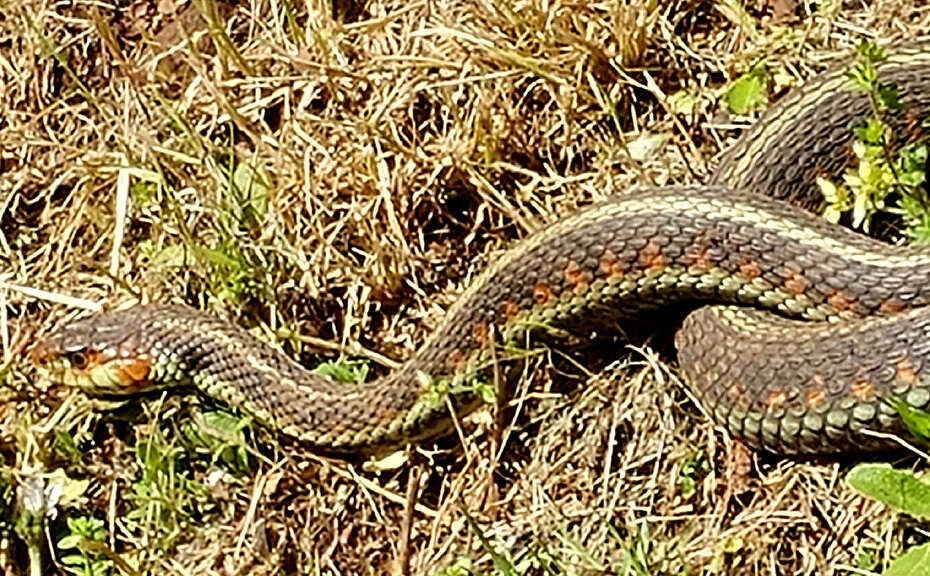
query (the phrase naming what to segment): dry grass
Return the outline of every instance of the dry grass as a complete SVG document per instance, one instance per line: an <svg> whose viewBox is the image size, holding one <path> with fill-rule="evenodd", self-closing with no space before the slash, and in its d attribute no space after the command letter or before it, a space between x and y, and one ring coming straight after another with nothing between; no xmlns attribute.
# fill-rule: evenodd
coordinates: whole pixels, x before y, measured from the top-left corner
<svg viewBox="0 0 930 576"><path fill-rule="evenodd" d="M0 373L0 448L3 457L0 567L17 574L28 561L23 527L12 530L10 504L30 481L78 487L32 548L67 534L66 519L91 515L104 520L105 546L145 574L377 574L399 571L408 556L411 574L433 574L468 557L476 573L496 573L490 550L512 559L524 574L865 574L899 552L910 531L896 516L857 496L842 482L844 464L761 460L707 425L675 375L649 348L619 350L620 365L591 378L579 367L564 375L542 361L520 385L498 449L487 410L464 422L462 438L375 466L316 458L285 440L248 427L245 448L190 440L190 429L218 412L198 398L149 398L109 413L74 397L60 410L65 391L45 388L18 356L36 334L83 309L133 300L182 300L227 313L306 360L333 350L373 359L377 371L410 354L492 252L582 204L636 184L702 181L748 119L729 117L718 103L723 87L762 58L777 70L775 94L811 75L863 37L891 40L912 37L930 25L930 11L916 0L857 2L605 0L601 2L454 0L344 2L131 0L119 3L2 1L0 18L0 321L4 366ZM694 96L694 111L673 110L668 97L683 90ZM43 554L47 573L60 573L59 552ZM400 535L409 520L409 547Z"/></svg>

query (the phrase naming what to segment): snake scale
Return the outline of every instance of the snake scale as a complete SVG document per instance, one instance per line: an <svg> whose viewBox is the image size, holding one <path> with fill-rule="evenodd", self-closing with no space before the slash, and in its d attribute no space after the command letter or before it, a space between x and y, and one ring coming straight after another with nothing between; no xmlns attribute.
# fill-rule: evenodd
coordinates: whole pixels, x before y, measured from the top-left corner
<svg viewBox="0 0 930 576"><path fill-rule="evenodd" d="M450 410L462 414L479 405L475 386L493 378L500 366L520 357L538 336L590 326L609 327L629 315L659 321L670 304L687 303L695 307L675 337L683 373L714 420L753 446L779 454L855 452L884 448L889 441L867 431L902 433L897 414L885 401L892 396L918 408L930 404L930 309L930 249L889 245L828 223L805 209L817 203L816 178L847 167L854 128L873 110L867 93L851 88L843 63L802 84L778 100L722 158L708 185L644 188L620 194L566 216L515 244L474 280L414 356L391 374L361 385L338 383L316 375L231 322L176 304L153 304L93 315L61 327L36 346L31 356L53 379L97 393L122 394L191 383L202 392L248 412L268 426L331 452L367 451L416 441L449 428ZM913 135L930 103L930 41L889 47L878 68L881 80L898 88L904 107L891 121L899 142Z"/></svg>

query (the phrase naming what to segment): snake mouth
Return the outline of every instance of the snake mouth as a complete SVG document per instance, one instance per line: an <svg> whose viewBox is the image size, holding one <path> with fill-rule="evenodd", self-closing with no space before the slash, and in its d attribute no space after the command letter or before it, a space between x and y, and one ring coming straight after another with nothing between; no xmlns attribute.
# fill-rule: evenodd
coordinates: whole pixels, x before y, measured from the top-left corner
<svg viewBox="0 0 930 576"><path fill-rule="evenodd" d="M111 348L100 349L87 346L65 348L57 344L53 337L36 344L28 353L28 357L32 364L53 383L78 388L89 394L98 395L125 395L136 394L151 388L153 367L151 359L147 354L124 355Z"/></svg>

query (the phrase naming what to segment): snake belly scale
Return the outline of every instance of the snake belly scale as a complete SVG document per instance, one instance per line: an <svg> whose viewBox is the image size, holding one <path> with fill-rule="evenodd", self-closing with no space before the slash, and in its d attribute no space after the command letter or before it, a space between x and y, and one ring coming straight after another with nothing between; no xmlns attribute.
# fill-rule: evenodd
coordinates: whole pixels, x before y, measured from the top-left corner
<svg viewBox="0 0 930 576"><path fill-rule="evenodd" d="M32 358L58 380L98 393L134 393L148 387L193 384L204 393L245 410L270 427L331 452L369 451L415 441L449 428L450 408L462 413L478 405L473 383L489 378L492 365L521 354L532 337L580 326L610 326L622 317L647 314L661 316L663 307L677 303L718 303L758 309L711 306L690 314L676 339L683 371L713 418L753 446L779 453L854 452L882 447L886 441L864 434L867 429L901 433L900 422L884 399L892 395L920 408L930 404L930 312L922 308L930 302L930 249L891 246L828 223L794 204L811 205L815 176L838 171L854 127L870 109L868 96L844 85L845 66L837 66L787 95L725 155L709 185L648 188L616 195L567 216L511 247L468 286L441 324L408 362L385 377L362 385L341 384L318 376L228 321L179 305L143 305L85 318L56 330L34 349ZM930 43L895 47L878 67L883 81L897 85L906 109L893 120L902 135L914 130L911 114L921 115L930 105Z"/></svg>

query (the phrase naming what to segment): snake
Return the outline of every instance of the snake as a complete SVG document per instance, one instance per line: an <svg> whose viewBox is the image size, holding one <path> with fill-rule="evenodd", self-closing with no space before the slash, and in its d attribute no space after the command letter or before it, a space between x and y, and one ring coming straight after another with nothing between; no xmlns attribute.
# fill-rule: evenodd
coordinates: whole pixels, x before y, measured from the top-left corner
<svg viewBox="0 0 930 576"><path fill-rule="evenodd" d="M655 325L668 322L674 306L690 309L674 338L680 369L695 398L714 422L751 447L778 455L858 453L885 449L906 432L899 407L928 408L930 397L930 248L893 245L829 222L812 211L821 200L816 179L848 168L854 130L876 110L870 94L851 85L848 62L840 62L779 97L721 158L707 182L606 191L604 199L561 217L502 251L463 291L438 325L405 363L383 376L361 384L336 381L313 372L234 322L180 303L152 303L92 314L55 328L30 351L31 360L54 381L94 394L129 395L162 388L189 387L246 413L267 427L327 453L366 453L422 441L452 430L451 421L484 404L482 390L546 347L616 332L629 318ZM897 146L919 135L924 112L930 105L930 41L888 45L875 70L883 84L897 88L902 107L887 116Z"/></svg>

